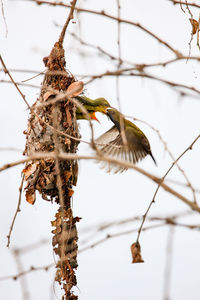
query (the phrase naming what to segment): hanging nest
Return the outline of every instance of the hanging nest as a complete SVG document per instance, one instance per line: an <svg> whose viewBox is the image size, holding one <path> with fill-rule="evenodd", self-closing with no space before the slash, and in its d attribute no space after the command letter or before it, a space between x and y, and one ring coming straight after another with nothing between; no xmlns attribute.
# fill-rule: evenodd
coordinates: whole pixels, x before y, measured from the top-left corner
<svg viewBox="0 0 200 300"><path fill-rule="evenodd" d="M80 137L76 120L76 108L71 98L63 96L60 101L48 105L49 100L55 99L60 94L64 95L69 87L75 80L74 76L65 69L65 63L64 50L61 43L56 42L49 56L43 59L44 63L47 68L41 90L40 96L32 106L27 129L25 132L26 136L26 145L24 155L30 156L41 153L47 155L47 158L38 159L29 161L23 171L26 182L26 199L29 203L34 204L36 197L36 190L40 193L43 199L53 201L60 204L58 211L52 224L56 228L52 231L54 235L52 244L55 252L60 258L57 264L56 280L61 284L65 292L64 299L78 299L70 290L76 283L76 278L74 270L77 268L77 244L78 236L76 228L76 223L80 219L77 217L73 218L71 207L71 198L73 194L73 186L77 184L78 168L77 160L61 160L56 157L56 153L76 153ZM48 157L48 153L55 154L55 157Z"/></svg>

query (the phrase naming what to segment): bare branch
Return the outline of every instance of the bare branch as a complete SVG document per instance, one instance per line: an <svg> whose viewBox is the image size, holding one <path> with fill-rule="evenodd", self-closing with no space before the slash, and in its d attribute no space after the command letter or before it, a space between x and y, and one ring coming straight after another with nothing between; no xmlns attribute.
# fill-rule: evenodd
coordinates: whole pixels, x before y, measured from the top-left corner
<svg viewBox="0 0 200 300"><path fill-rule="evenodd" d="M80 8L76 7L76 11L80 13L82 12L87 13L98 15L108 18L115 21L120 21L118 22L123 23L138 27L140 29L152 37L160 43L164 45L166 47L178 57L182 56L182 55L179 51L174 48L168 43L162 39L154 33L150 31L150 30L139 23L124 19L119 18L108 14L103 11L98 11L87 9ZM28 1L34 2L39 5L44 4L56 6L71 7L71 5L65 4L62 2L58 2L42 1L34 0L30 0Z"/></svg>
<svg viewBox="0 0 200 300"><path fill-rule="evenodd" d="M19 273L15 275L11 275L0 277L0 281L2 281L10 279L16 280L20 277L32 272L43 270L44 271L48 271L51 267L55 266L55 263L51 263L51 264L43 266L36 267L32 266L27 270Z"/></svg>
<svg viewBox="0 0 200 300"><path fill-rule="evenodd" d="M193 3L184 2L184 1L169 0L167 0L173 3L174 5L178 4L182 5L191 6L198 8L200 8L200 5L193 2Z"/></svg>
<svg viewBox="0 0 200 300"><path fill-rule="evenodd" d="M30 298L29 292L27 286L27 281L25 276L20 276L19 280L21 288L22 294L22 296L24 300L29 300ZM23 266L21 258L17 250L16 249L12 249L12 253L16 264L18 274L23 273Z"/></svg>
<svg viewBox="0 0 200 300"><path fill-rule="evenodd" d="M6 36L5 34L6 38L8 33L8 28L5 15L4 11L4 7L3 0L1 0L1 6L2 14L5 26L6 32Z"/></svg>
<svg viewBox="0 0 200 300"><path fill-rule="evenodd" d="M112 157L100 156L79 156L75 154L71 153L60 153L59 155L59 159L68 160L75 159L80 160L82 159L87 160L91 160L104 161L135 170L141 174L145 176L161 186L164 190L173 195L181 200L191 208L196 211L200 213L200 207L192 201L191 201L175 190L173 189L163 182L164 181L163 177L161 178L157 177L146 171L131 163L130 163L123 161L110 158ZM55 156L54 152L48 153L41 153L37 152L37 153L24 159L11 163L5 165L1 167L0 168L0 172L7 169L32 160L38 160L48 158L55 158ZM176 162L175 162L171 165L174 166Z"/></svg>
<svg viewBox="0 0 200 300"><path fill-rule="evenodd" d="M8 74L9 77L12 82L20 94L26 104L31 111L31 108L25 97L26 96L22 93L17 84L12 77L5 64L3 59L1 55L0 56L0 60L2 64L5 74Z"/></svg>
<svg viewBox="0 0 200 300"><path fill-rule="evenodd" d="M143 219L139 229L138 232L138 234L136 242L140 241L139 240L140 234L145 221L148 214L153 203L155 203L155 199L157 194L160 187L164 181L166 177L174 166L185 154L187 152L192 149L193 146L200 137L200 135L198 135L195 139L182 153L172 164L170 168L169 168L165 174L161 179L161 180L158 184L157 188L154 194L153 198L148 207L144 215L143 214ZM195 205L197 204L195 203L194 203Z"/></svg>
<svg viewBox="0 0 200 300"><path fill-rule="evenodd" d="M21 203L22 191L24 180L24 175L22 175L22 178L21 183L19 189L19 197L16 211L13 218L10 228L9 232L7 236L8 241L7 242L7 246L9 249L10 244L10 240L12 232L16 218L18 213L21 211L20 208Z"/></svg>
<svg viewBox="0 0 200 300"><path fill-rule="evenodd" d="M171 281L172 265L173 252L174 240L175 228L174 226L170 226L167 240L166 253L166 260L164 278L164 284L163 299L165 300L169 300L170 298L170 285Z"/></svg>
<svg viewBox="0 0 200 300"><path fill-rule="evenodd" d="M19 82L15 82L17 86L22 86L32 88L37 88L38 90L39 86L31 84L27 84ZM4 83L13 84L13 82L8 80L0 80L1 83Z"/></svg>
<svg viewBox="0 0 200 300"><path fill-rule="evenodd" d="M176 160L174 156L170 150L167 145L167 143L163 138L159 130L157 129L153 126L147 122L142 120L136 119L138 118L133 118L133 119L141 122L149 127L154 131L156 132L158 136L164 147L165 151L167 151L167 152L173 161L175 161ZM188 177L184 171L177 162L176 165L179 171L181 172L187 183L187 188L188 186L191 190L193 195L193 199L195 203L197 202L196 197L196 195L195 190L190 181Z"/></svg>
<svg viewBox="0 0 200 300"><path fill-rule="evenodd" d="M67 19L64 25L61 33L59 39L59 43L63 44L63 42L66 30L71 19L72 21L73 17L73 14L77 0L73 0L71 4L71 6L69 14Z"/></svg>
<svg viewBox="0 0 200 300"><path fill-rule="evenodd" d="M121 75L130 76L141 77L150 79L155 80L159 82L161 82L173 88L175 87L180 88L185 88L183 89L189 90L198 94L200 94L200 89L194 88L196 87L186 85L184 84L171 81L146 73L135 73L131 71L135 69L133 68L124 68L126 69L121 69L113 71L109 71L96 75L89 75L86 77L93 77L85 83L85 85L90 83L97 79L101 78L105 76L123 76ZM179 91L181 93L185 93L180 91ZM128 74L126 73L129 72Z"/></svg>
<svg viewBox="0 0 200 300"><path fill-rule="evenodd" d="M133 229L130 229L125 231L119 232L113 233L115 234L107 234L106 236L91 244L86 246L79 250L79 253L81 253L93 248L113 238L131 234L138 231L137 227ZM197 229L199 232L200 224L195 225L191 225L179 223L172 220L170 224L170 218L168 221L159 223L157 224L147 226L142 228L142 230L143 232L148 230L155 229L168 225L180 227L188 229Z"/></svg>

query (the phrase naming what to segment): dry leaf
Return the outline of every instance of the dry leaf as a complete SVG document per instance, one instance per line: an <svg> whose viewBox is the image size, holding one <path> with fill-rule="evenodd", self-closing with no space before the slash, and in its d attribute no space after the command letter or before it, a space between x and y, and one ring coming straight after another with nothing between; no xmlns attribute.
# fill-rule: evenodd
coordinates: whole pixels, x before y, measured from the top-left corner
<svg viewBox="0 0 200 300"><path fill-rule="evenodd" d="M68 194L70 198L74 193L75 192L71 189L69 189Z"/></svg>
<svg viewBox="0 0 200 300"><path fill-rule="evenodd" d="M142 263L145 261L142 259L141 252L141 248L139 242L135 242L137 243L133 243L131 246L132 262L133 263Z"/></svg>
<svg viewBox="0 0 200 300"><path fill-rule="evenodd" d="M68 171L66 171L64 172L65 182L69 182L68 181L72 175L72 172Z"/></svg>
<svg viewBox="0 0 200 300"><path fill-rule="evenodd" d="M65 136L64 144L66 145L70 145L71 143L70 139L66 137Z"/></svg>
<svg viewBox="0 0 200 300"><path fill-rule="evenodd" d="M34 164L29 164L21 171L24 173L25 179L26 180L33 174L36 169L37 166L35 162Z"/></svg>
<svg viewBox="0 0 200 300"><path fill-rule="evenodd" d="M189 19L192 26L192 33L193 35L196 34L199 29L199 22L192 18Z"/></svg>
<svg viewBox="0 0 200 300"><path fill-rule="evenodd" d="M55 96L55 93L48 91L43 95L43 100L46 101L49 97L54 96Z"/></svg>
<svg viewBox="0 0 200 300"><path fill-rule="evenodd" d="M83 92L83 88L84 84L82 81L75 81L77 82L72 82L74 83L70 84L67 90L68 93L70 93L70 96L73 97L77 96Z"/></svg>
<svg viewBox="0 0 200 300"><path fill-rule="evenodd" d="M55 227L56 227L57 222L56 221L56 220L52 221L51 220L51 225Z"/></svg>
<svg viewBox="0 0 200 300"><path fill-rule="evenodd" d="M30 190L26 191L26 201L31 204L33 205L34 204L36 199L35 190L34 191Z"/></svg>

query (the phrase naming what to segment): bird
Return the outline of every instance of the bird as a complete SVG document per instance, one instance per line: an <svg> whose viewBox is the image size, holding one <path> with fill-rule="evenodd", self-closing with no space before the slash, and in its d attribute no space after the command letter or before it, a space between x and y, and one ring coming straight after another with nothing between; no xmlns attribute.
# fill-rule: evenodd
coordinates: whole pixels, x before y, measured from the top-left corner
<svg viewBox="0 0 200 300"><path fill-rule="evenodd" d="M83 105L86 110L87 110L89 115L92 120L95 120L99 122L95 114L96 112L100 112L106 114L106 109L111 106L110 105L108 101L104 98L101 97L93 100L85 96L76 96L75 99L78 100L79 103ZM76 112L76 119L79 120L83 119L87 119L86 115L83 113L79 107L77 107Z"/></svg>
<svg viewBox="0 0 200 300"><path fill-rule="evenodd" d="M134 164L146 157L149 154L156 165L156 161L151 151L150 143L144 133L133 123L125 118L117 109L111 107L106 109L106 113L109 118L114 124L110 129L98 138L95 141L98 148L102 153L113 158L117 159L121 159ZM103 163L103 167L109 166L107 172L115 171L114 173L122 172L128 169L127 167L119 166L113 164Z"/></svg>

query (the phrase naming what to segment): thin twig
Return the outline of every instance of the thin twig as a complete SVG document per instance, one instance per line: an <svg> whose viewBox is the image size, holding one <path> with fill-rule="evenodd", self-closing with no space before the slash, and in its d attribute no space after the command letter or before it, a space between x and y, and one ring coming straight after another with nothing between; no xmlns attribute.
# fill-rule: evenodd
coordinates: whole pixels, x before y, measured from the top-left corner
<svg viewBox="0 0 200 300"><path fill-rule="evenodd" d="M157 129L153 126L147 122L136 118L133 118L134 120L139 121L151 128L154 132L155 131L163 145L165 150L169 155L174 162L176 160L174 156L170 150L167 145L167 143L163 138L159 130ZM195 190L192 185L188 177L184 171L177 162L176 165L179 171L181 172L187 183L187 186L190 188L193 195L193 200L196 204L197 202Z"/></svg>
<svg viewBox="0 0 200 300"><path fill-rule="evenodd" d="M116 220L108 222L104 222L99 224L94 224L91 226L86 230L83 232L91 232L92 230L92 234L88 236L81 241L81 244L85 244L89 241L90 243L92 238L96 238L97 234L106 230L109 228L115 227L119 228L130 223L132 224L141 220L141 216L139 215L137 216L130 217L126 219L124 219ZM192 213L191 209L190 211L185 211L181 212L171 215L161 216L157 216L147 217L148 222L164 222L167 224L172 225L170 224L176 225L180 227L186 227L189 229L194 229L198 230L200 229L200 225L199 224L193 225L195 224L188 224L178 223L174 221L178 218L180 218L187 217L192 214Z"/></svg>
<svg viewBox="0 0 200 300"><path fill-rule="evenodd" d="M39 86L37 85L29 84L15 81L16 85L18 86L22 86L32 88L37 88L38 90ZM13 82L9 80L5 80L1 79L0 82L3 83L13 84Z"/></svg>
<svg viewBox="0 0 200 300"><path fill-rule="evenodd" d="M73 3L72 1L71 6L69 14L67 19L63 27L62 31L60 35L58 43L59 42L61 44L63 44L64 36L65 38L65 33L71 19L72 21L73 17L73 14L77 0L73 0Z"/></svg>
<svg viewBox="0 0 200 300"><path fill-rule="evenodd" d="M26 270L15 275L11 275L0 277L0 281L11 279L16 280L20 277L25 275L34 271L41 271L39 270L48 271L51 267L55 266L55 263L53 263L43 266L36 267L32 266L27 270Z"/></svg>
<svg viewBox="0 0 200 300"><path fill-rule="evenodd" d="M120 4L120 0L116 0L117 2L117 12L118 10L117 18L118 16L117 25L117 37L118 53L118 69L119 69L122 63L121 52L121 37L120 22L121 24L120 19L120 8L121 10Z"/></svg>
<svg viewBox="0 0 200 300"><path fill-rule="evenodd" d="M120 22L120 0L116 0L117 2L117 9L118 15L117 13L118 18L117 27L117 40L118 58L118 63L117 68L119 69L122 63L121 54L121 39ZM122 141L125 147L127 147L127 139L125 134L123 118L123 115L120 114L120 127L122 139ZM120 85L119 76L116 76L116 91L117 101L120 113L121 112L122 112L121 108L120 97L119 95L120 91Z"/></svg>
<svg viewBox="0 0 200 300"><path fill-rule="evenodd" d="M162 39L157 35L139 23L124 19L113 16L106 13L104 12L106 11L98 11L76 7L75 10L80 13L82 12L87 13L98 15L108 18L112 20L117 21L119 20L121 23L128 24L134 26L135 26L149 35L162 44L166 47L177 56L182 56L182 54L174 48L168 43ZM56 6L71 7L71 5L65 4L62 2L61 1L59 2L41 1L37 0L30 0L28 1L34 2L39 5L44 4Z"/></svg>
<svg viewBox="0 0 200 300"><path fill-rule="evenodd" d="M48 243L50 243L50 239L44 238L36 242L30 244L26 246L24 246L20 248L15 248L15 252L16 250L18 254L21 255L26 254L28 252L35 251L36 249L45 245Z"/></svg>
<svg viewBox="0 0 200 300"><path fill-rule="evenodd" d="M200 8L200 5L193 2L193 3L184 2L184 1L169 0L167 0L173 3L174 5L178 4L182 5L191 6L198 8Z"/></svg>
<svg viewBox="0 0 200 300"><path fill-rule="evenodd" d="M189 185L186 183L181 182L174 179L166 179L166 181L171 183L177 185L188 188L191 188L190 185ZM195 193L200 193L200 189L192 186L193 189Z"/></svg>
<svg viewBox="0 0 200 300"><path fill-rule="evenodd" d="M9 249L10 244L10 240L12 232L15 222L17 215L21 210L20 211L21 199L22 195L22 191L24 180L24 173L22 176L21 183L19 189L19 195L18 202L15 214L14 215L10 228L9 232L7 236L7 246Z"/></svg>
<svg viewBox="0 0 200 300"><path fill-rule="evenodd" d="M23 80L22 79L22 83L29 81L39 76L44 74L44 71L41 72L27 79Z"/></svg>
<svg viewBox="0 0 200 300"><path fill-rule="evenodd" d="M131 229L124 231L111 234L106 234L106 236L93 243L90 244L79 250L79 253L81 253L88 250L93 248L113 238L114 238L126 235L131 234L134 232L136 232L139 230L136 228L132 229ZM169 225L169 224L174 227L175 226L193 230L193 229L197 229L199 232L200 226L200 224L196 225L191 225L179 223L172 221L168 220L170 221L163 222L156 224L147 226L142 228L142 231L145 231L158 228Z"/></svg>
<svg viewBox="0 0 200 300"><path fill-rule="evenodd" d="M91 244L86 246L79 250L79 253L81 253L93 248L113 238L114 238L126 235L133 234L131 233L136 232L139 230L136 228L132 229L130 229L125 231L119 232L112 234L106 234L106 236ZM148 230L155 229L166 226L170 224L171 226L175 227L175 226L184 228L192 230L195 229L199 231L200 227L200 224L196 225L190 225L186 224L178 223L174 221L170 222L170 219L169 222L163 222L156 224L147 226L142 228L142 230L143 232Z"/></svg>
<svg viewBox="0 0 200 300"><path fill-rule="evenodd" d="M139 241L140 235L147 216L153 203L155 203L155 199L157 194L160 187L164 181L166 177L174 166L185 154L187 152L192 149L193 146L200 137L200 135L198 135L194 140L182 153L172 164L170 168L167 171L164 176L163 176L158 184L158 185L151 201L144 215L143 216L142 222L138 230L138 233L136 243L140 242ZM195 203L194 203L195 205L197 204Z"/></svg>
<svg viewBox="0 0 200 300"><path fill-rule="evenodd" d="M91 79L86 82L85 85L90 83L97 79L99 79L105 76L123 76L121 75L140 77L146 78L158 81L170 86L174 88L174 87L183 88L189 90L198 94L198 95L200 94L200 90L192 86L190 86L180 83L171 81L146 73L135 73L131 71L135 68L124 68L126 69L122 69L113 71L109 71L96 75L89 75L86 77L91 77ZM128 74L126 73L129 72Z"/></svg>
<svg viewBox="0 0 200 300"><path fill-rule="evenodd" d="M126 235L130 234L137 231L137 228L132 229L121 232L119 232L112 234L107 234L106 236L99 240L79 250L79 253L81 253L93 248L109 240L110 239ZM158 224L152 225L147 226L142 229L144 231L156 228L160 228L161 227L166 226L166 223L162 223Z"/></svg>
<svg viewBox="0 0 200 300"><path fill-rule="evenodd" d="M4 7L3 0L1 0L1 6L2 14L5 26L6 32L5 36L7 37L8 33L8 28L5 15L4 11Z"/></svg>
<svg viewBox="0 0 200 300"><path fill-rule="evenodd" d="M7 68L1 55L0 56L0 60L2 64L5 74L8 74L9 77L16 88L20 94L27 106L31 111L31 107L27 101L24 94L22 93L18 86L18 85L14 80Z"/></svg>
<svg viewBox="0 0 200 300"><path fill-rule="evenodd" d="M77 40L80 44L91 48L96 50L100 52L99 54L102 54L107 57L111 59L112 60L117 60L118 62L118 57L110 53L102 48L102 47L89 43L82 39L74 33L73 32L69 32L70 35ZM124 63L128 64L133 65L133 63L129 61L127 61L123 59L121 62Z"/></svg>
<svg viewBox="0 0 200 300"><path fill-rule="evenodd" d="M23 150L18 148L12 147L0 147L0 151L13 151L22 153L23 151Z"/></svg>
<svg viewBox="0 0 200 300"><path fill-rule="evenodd" d="M174 240L175 227L174 226L170 226L167 240L166 253L166 259L164 277L164 285L163 300L170 300L170 288L172 269L172 263Z"/></svg>
<svg viewBox="0 0 200 300"><path fill-rule="evenodd" d="M16 69L10 68L9 71L12 72L27 73L29 73L41 75L43 74L43 72L35 70L21 69ZM5 70L0 68L0 72L5 72L3 71Z"/></svg>
<svg viewBox="0 0 200 300"><path fill-rule="evenodd" d="M26 277L22 276L19 279L20 284L22 293L22 296L24 300L29 300L30 298L29 292L28 289ZM17 250L18 249L12 249L13 256L15 260L16 265L18 274L21 273L25 272L23 271L23 267L22 263L21 258Z"/></svg>

